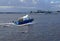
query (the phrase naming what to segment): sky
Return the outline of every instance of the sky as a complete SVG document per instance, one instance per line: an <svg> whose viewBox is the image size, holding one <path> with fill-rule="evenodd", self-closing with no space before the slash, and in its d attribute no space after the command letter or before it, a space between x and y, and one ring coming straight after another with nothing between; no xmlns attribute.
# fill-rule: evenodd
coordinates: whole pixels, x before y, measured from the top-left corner
<svg viewBox="0 0 60 41"><path fill-rule="evenodd" d="M55 11L60 10L60 0L0 0L0 12L16 12L25 11L38 10L46 10Z"/></svg>

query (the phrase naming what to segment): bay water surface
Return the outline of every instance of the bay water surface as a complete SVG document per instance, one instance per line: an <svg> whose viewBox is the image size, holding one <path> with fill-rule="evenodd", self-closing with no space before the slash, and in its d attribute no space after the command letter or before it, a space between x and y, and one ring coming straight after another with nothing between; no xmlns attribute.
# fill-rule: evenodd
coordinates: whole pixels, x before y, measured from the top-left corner
<svg viewBox="0 0 60 41"><path fill-rule="evenodd" d="M0 26L0 41L60 41L60 14L59 13L57 14L52 14L54 13L50 14L40 13L36 13L34 14L33 12L32 14L28 14L30 16L33 18L34 18L34 22L36 22L34 24L27 26L18 27L16 26L12 26L8 27L4 26ZM18 18L23 16L27 14L1 14L0 15L0 23L6 23L14 21L12 20L17 20Z"/></svg>

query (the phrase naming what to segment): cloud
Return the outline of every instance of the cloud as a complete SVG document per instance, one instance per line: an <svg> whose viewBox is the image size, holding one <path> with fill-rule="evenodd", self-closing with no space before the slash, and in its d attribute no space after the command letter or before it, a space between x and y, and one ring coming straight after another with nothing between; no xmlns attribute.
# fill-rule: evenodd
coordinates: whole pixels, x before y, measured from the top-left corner
<svg viewBox="0 0 60 41"><path fill-rule="evenodd" d="M60 1L52 1L49 3L53 4L57 4L60 3Z"/></svg>
<svg viewBox="0 0 60 41"><path fill-rule="evenodd" d="M33 3L36 4L37 4L36 0L32 0Z"/></svg>
<svg viewBox="0 0 60 41"><path fill-rule="evenodd" d="M52 4L55 2L53 1L49 2Z"/></svg>
<svg viewBox="0 0 60 41"><path fill-rule="evenodd" d="M60 1L51 1L50 4L51 2L51 7L58 7L56 8L60 7Z"/></svg>
<svg viewBox="0 0 60 41"><path fill-rule="evenodd" d="M37 4L39 0L32 0L33 4Z"/></svg>
<svg viewBox="0 0 60 41"><path fill-rule="evenodd" d="M0 8L6 9L9 8L19 8L30 9L35 9L37 7L28 7L20 6L22 7L18 6L0 6Z"/></svg>
<svg viewBox="0 0 60 41"><path fill-rule="evenodd" d="M35 9L37 7L18 7L16 8L20 8L31 9Z"/></svg>
<svg viewBox="0 0 60 41"><path fill-rule="evenodd" d="M55 7L60 8L60 5L55 5Z"/></svg>
<svg viewBox="0 0 60 41"><path fill-rule="evenodd" d="M2 9L7 8L5 9L10 8L14 8L14 6L0 6L0 8L4 8Z"/></svg>
<svg viewBox="0 0 60 41"><path fill-rule="evenodd" d="M25 0L20 0L20 2L25 2Z"/></svg>
<svg viewBox="0 0 60 41"><path fill-rule="evenodd" d="M37 7L28 7L20 6L22 7L18 6L20 7L16 6L15 7L15 8L19 8L26 9L35 9Z"/></svg>

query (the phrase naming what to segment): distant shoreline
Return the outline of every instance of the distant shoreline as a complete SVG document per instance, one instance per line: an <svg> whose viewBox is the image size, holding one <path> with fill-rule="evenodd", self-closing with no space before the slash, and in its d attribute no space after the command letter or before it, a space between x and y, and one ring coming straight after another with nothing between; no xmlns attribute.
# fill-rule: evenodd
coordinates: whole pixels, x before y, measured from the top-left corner
<svg viewBox="0 0 60 41"><path fill-rule="evenodd" d="M0 12L0 14L26 14L29 13L27 14L36 13L60 13L60 11L43 11L37 10L39 11L35 11L23 12Z"/></svg>

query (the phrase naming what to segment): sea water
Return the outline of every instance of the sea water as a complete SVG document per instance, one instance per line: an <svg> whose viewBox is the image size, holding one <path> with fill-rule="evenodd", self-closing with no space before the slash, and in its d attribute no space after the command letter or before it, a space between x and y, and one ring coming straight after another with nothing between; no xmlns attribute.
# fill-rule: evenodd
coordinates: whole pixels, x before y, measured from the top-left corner
<svg viewBox="0 0 60 41"><path fill-rule="evenodd" d="M55 14L56 13L52 14L54 13L49 14L41 13L34 13L30 14L27 15L31 16L33 19L34 17L34 21L35 23L34 24L27 26L23 26L21 27L13 26L8 27L4 26L0 26L0 41L60 41L60 36L59 38L60 34L60 14L59 13ZM11 22L14 20L16 20L21 17L27 14L0 14L0 23L4 23Z"/></svg>

